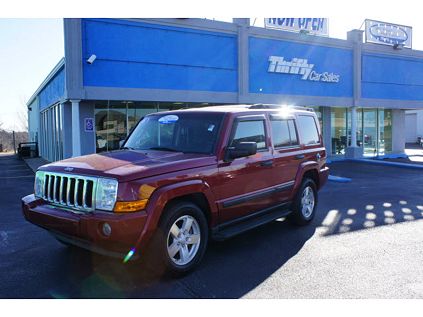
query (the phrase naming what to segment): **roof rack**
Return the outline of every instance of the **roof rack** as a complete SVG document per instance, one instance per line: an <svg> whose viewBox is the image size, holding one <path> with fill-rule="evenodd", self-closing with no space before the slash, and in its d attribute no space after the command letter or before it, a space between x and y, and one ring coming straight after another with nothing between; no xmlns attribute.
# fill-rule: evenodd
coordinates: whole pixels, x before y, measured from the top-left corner
<svg viewBox="0 0 423 317"><path fill-rule="evenodd" d="M249 109L273 109L286 108L305 111L314 112L314 109L309 107L295 106L285 105L271 104L267 104L257 103L259 104L254 104L250 106L249 105Z"/></svg>

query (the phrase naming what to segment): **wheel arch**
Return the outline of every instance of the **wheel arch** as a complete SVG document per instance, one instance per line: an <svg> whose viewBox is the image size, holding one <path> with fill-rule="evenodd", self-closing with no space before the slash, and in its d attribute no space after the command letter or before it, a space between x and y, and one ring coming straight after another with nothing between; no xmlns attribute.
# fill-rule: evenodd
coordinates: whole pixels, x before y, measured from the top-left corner
<svg viewBox="0 0 423 317"><path fill-rule="evenodd" d="M179 201L188 201L197 205L205 214L209 227L216 223L218 210L216 206L213 193L212 193L209 185L201 180L191 180L162 187L154 192L151 197L146 210L148 217L144 228L140 235L135 247L140 250L146 246L156 230L160 220L163 214L170 205Z"/></svg>
<svg viewBox="0 0 423 317"><path fill-rule="evenodd" d="M318 189L320 189L319 184L320 183L319 179L319 175L318 171L319 167L318 163L313 161L309 161L302 164L301 164L298 170L296 175L294 187L292 192L291 199L293 199L294 198L296 193L299 189L304 178L306 177L310 178L315 182L317 190Z"/></svg>

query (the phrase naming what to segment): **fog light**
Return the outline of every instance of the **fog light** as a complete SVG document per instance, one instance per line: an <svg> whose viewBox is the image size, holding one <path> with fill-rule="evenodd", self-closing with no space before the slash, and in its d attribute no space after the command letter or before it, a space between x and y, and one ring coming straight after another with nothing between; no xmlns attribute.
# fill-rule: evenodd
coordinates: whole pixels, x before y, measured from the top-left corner
<svg viewBox="0 0 423 317"><path fill-rule="evenodd" d="M104 223L102 229L104 235L106 236L110 236L112 231L111 227L108 223Z"/></svg>

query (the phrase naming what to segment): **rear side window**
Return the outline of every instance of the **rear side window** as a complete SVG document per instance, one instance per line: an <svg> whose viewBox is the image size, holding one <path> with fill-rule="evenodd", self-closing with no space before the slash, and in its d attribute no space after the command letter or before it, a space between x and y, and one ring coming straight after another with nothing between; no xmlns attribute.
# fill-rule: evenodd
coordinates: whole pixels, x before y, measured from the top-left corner
<svg viewBox="0 0 423 317"><path fill-rule="evenodd" d="M305 145L310 145L319 144L319 135L315 121L313 117L311 116L299 115L298 118L298 123L299 129L301 133L302 141Z"/></svg>
<svg viewBox="0 0 423 317"><path fill-rule="evenodd" d="M261 150L266 149L266 144L265 131L264 120L255 120L253 121L240 121L236 123L236 129L232 140L229 146L234 146L242 142L257 142L257 150Z"/></svg>
<svg viewBox="0 0 423 317"><path fill-rule="evenodd" d="M288 119L290 120L282 119L275 120L271 120L272 133L272 137L275 148L289 146L297 145L298 143L295 127L294 120Z"/></svg>

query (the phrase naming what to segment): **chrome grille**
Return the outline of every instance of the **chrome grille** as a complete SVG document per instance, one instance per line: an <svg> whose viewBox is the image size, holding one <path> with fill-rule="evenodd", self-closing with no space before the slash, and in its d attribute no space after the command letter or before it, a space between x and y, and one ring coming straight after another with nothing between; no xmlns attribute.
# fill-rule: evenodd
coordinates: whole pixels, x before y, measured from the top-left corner
<svg viewBox="0 0 423 317"><path fill-rule="evenodd" d="M95 197L97 182L97 178L93 177L58 173L45 172L44 177L43 199L53 204L83 211L91 211L95 209Z"/></svg>

